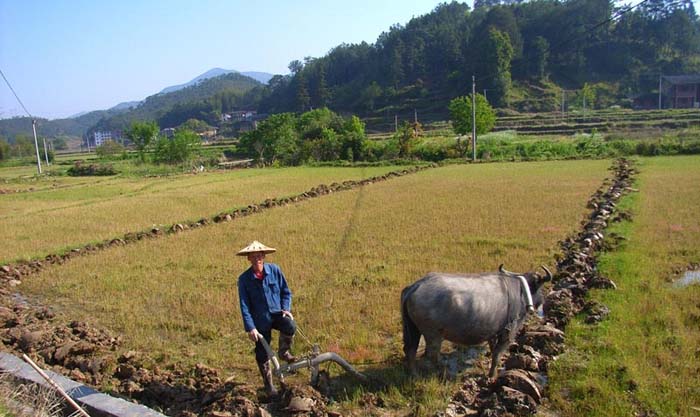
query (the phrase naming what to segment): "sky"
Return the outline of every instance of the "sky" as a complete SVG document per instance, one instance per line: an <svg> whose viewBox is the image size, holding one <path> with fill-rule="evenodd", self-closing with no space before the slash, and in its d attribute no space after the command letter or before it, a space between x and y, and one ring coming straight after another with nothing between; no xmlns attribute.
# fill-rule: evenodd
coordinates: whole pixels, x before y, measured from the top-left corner
<svg viewBox="0 0 700 417"><path fill-rule="evenodd" d="M52 119L68 117L84 111L106 109L125 101L141 100L169 86L185 83L212 68L287 74L289 62L309 56L320 57L341 43L374 43L379 35L395 23L405 24L413 17L429 13L441 2L430 0L355 0L351 1L277 0L258 1L220 0L185 1L179 0L58 0L0 0L0 68L32 116ZM0 79L0 119L26 114L3 79Z"/></svg>
<svg viewBox="0 0 700 417"><path fill-rule="evenodd" d="M341 43L374 43L379 35L395 24L406 24L411 18L430 13L441 2L436 0L269 0L265 1L214 0L0 0L0 68L32 116L52 119L68 117L83 112L110 108L122 102L141 100L169 86L185 83L212 68L287 74L289 61L306 57L321 57ZM26 114L3 79L0 79L0 119ZM695 0L695 8L700 12L700 0ZM635 4L642 0L622 1Z"/></svg>

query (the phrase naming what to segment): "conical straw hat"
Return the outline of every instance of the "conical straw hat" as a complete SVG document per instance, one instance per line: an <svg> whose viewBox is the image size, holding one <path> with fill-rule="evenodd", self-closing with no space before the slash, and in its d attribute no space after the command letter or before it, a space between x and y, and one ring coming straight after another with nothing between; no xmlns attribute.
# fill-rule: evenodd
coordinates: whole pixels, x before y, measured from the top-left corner
<svg viewBox="0 0 700 417"><path fill-rule="evenodd" d="M272 253L276 251L276 249L267 246L263 244L258 241L254 241L246 247L237 252L236 256L246 256L251 253L261 252L266 254L268 253Z"/></svg>

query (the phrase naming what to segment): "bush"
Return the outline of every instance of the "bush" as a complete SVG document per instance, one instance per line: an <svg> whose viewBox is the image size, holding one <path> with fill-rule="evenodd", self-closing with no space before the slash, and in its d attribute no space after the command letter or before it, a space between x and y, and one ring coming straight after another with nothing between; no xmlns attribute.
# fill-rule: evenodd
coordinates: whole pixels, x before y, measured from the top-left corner
<svg viewBox="0 0 700 417"><path fill-rule="evenodd" d="M118 173L111 164L85 164L81 161L76 161L74 165L67 170L68 175L73 176L104 176L115 175Z"/></svg>
<svg viewBox="0 0 700 417"><path fill-rule="evenodd" d="M112 140L107 140L103 144L96 148L95 152L99 158L109 158L115 156L113 155L122 154L125 150L124 146Z"/></svg>
<svg viewBox="0 0 700 417"><path fill-rule="evenodd" d="M48 154L48 159L50 163L53 163L55 158L55 155L53 151L49 149ZM42 162L42 163L46 161L46 157L45 152L43 148L40 148L40 158Z"/></svg>
<svg viewBox="0 0 700 417"><path fill-rule="evenodd" d="M154 158L156 162L174 163L185 162L189 160L199 152L201 148L201 141L198 135L189 130L178 130L172 138L161 137L157 140L154 152Z"/></svg>

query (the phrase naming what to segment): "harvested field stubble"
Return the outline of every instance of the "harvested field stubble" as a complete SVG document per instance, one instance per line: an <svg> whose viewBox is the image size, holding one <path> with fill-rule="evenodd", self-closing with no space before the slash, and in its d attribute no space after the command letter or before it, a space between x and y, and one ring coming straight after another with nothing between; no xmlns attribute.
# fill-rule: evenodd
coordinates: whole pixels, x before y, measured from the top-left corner
<svg viewBox="0 0 700 417"><path fill-rule="evenodd" d="M59 306L62 315L74 318L91 317L100 325L124 335L124 348L150 352L160 363L204 363L233 373L236 379L256 377L249 343L242 333L234 279L247 266L244 259L234 257L235 250L256 238L279 249L267 260L281 264L295 293L294 312L304 333L324 349L334 350L353 363L390 360L400 352L400 323L397 298L401 288L431 270L474 272L495 270L502 261L509 269L520 271L534 269L539 263L551 264L557 241L574 230L585 209L585 201L605 177L609 161L581 161L516 164L495 164L443 167L260 213L228 223L112 249L43 272L26 280L20 288ZM404 407L416 393L397 379L385 392L384 406ZM422 384L425 393L432 389L430 411L440 409L445 403L434 399L449 392L452 384L441 389ZM400 376L400 365L391 361L371 371L378 375ZM309 347L299 342L297 349L302 352ZM351 387L348 395L363 395Z"/></svg>
<svg viewBox="0 0 700 417"><path fill-rule="evenodd" d="M356 180L386 173L398 168L390 167L256 169L174 176L162 178L122 178L81 180L70 187L44 187L50 178L40 180L36 186L39 190L29 193L15 193L0 195L0 225L5 239L13 244L0 246L0 260L30 259L88 243L119 237L125 233L144 230L156 226L197 219L203 216L211 216L220 211L259 202L271 197L281 197L302 192L321 183L329 184L335 181Z"/></svg>

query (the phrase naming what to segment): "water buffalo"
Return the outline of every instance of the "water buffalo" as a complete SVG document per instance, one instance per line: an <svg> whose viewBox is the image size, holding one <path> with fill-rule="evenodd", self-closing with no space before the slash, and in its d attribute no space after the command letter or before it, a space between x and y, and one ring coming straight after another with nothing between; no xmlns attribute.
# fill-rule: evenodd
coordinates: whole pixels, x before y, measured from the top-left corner
<svg viewBox="0 0 700 417"><path fill-rule="evenodd" d="M539 307L543 299L541 291L542 285L552 278L550 271L542 265L546 274L542 277L535 273L518 274L506 271L501 264L498 273L466 274L429 273L424 277L402 290L401 299L404 351L409 369L414 373L416 353L421 334L425 337L426 347L425 356L436 363L439 355L441 344L443 339L462 345L475 345L488 340L491 351L492 360L489 375L493 379L501 355L508 346L522 326L528 310Z"/></svg>

